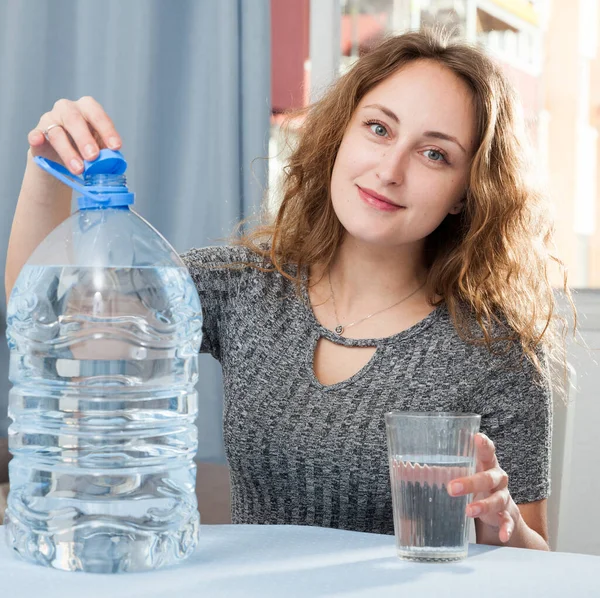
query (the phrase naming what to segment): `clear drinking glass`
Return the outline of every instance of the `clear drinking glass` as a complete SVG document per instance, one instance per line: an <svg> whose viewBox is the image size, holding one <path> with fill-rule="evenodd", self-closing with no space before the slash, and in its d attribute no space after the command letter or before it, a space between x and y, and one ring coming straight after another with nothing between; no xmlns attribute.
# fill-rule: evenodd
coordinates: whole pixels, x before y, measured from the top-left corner
<svg viewBox="0 0 600 598"><path fill-rule="evenodd" d="M405 559L423 561L456 561L466 557L468 550L468 531L466 505L472 501L472 495L453 497L447 491L448 483L454 479L475 474L475 434L479 431L480 415L465 413L431 412L395 412L385 413L393 507L394 525L398 556Z"/></svg>

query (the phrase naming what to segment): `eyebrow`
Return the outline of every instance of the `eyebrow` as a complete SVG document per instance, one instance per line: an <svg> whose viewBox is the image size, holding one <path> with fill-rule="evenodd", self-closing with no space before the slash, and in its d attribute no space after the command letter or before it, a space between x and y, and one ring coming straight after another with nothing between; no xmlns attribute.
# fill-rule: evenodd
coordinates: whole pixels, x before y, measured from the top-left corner
<svg viewBox="0 0 600 598"><path fill-rule="evenodd" d="M442 132L436 131L427 131L424 133L424 137L439 139L449 141L454 143L466 154L468 153L460 143L456 137L447 134ZM400 120L391 110L380 104L373 104L363 107L366 108L374 108L379 110L382 112L397 124L400 124Z"/></svg>

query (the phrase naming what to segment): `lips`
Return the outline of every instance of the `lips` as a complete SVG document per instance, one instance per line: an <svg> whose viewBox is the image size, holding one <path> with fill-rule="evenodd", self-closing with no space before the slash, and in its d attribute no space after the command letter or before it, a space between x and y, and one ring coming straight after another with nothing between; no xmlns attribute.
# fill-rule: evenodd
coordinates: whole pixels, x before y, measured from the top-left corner
<svg viewBox="0 0 600 598"><path fill-rule="evenodd" d="M362 200L373 208L383 211L392 212L398 211L406 208L396 204L386 197L372 190L361 187L357 185L359 195Z"/></svg>

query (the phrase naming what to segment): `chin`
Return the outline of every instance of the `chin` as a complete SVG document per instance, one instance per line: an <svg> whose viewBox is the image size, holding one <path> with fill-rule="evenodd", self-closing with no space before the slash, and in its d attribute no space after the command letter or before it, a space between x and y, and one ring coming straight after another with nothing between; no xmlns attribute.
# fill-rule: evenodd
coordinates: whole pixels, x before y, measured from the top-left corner
<svg viewBox="0 0 600 598"><path fill-rule="evenodd" d="M370 245L374 247L385 248L390 248L398 245L398 234L393 235L388 232L390 231L378 231L371 229L365 230L364 227L345 227L345 235L350 241L350 239L359 244Z"/></svg>

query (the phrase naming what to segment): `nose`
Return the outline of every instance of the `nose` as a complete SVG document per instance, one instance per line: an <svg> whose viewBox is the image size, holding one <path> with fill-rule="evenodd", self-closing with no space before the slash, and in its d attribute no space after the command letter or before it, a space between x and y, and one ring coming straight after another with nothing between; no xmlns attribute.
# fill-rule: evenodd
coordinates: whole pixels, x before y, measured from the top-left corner
<svg viewBox="0 0 600 598"><path fill-rule="evenodd" d="M400 145L393 148L389 147L381 157L376 172L376 176L384 186L395 185L399 185L405 180L408 157L408 151Z"/></svg>

